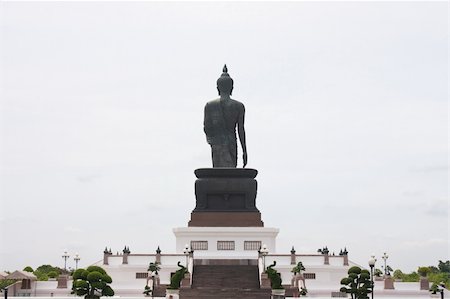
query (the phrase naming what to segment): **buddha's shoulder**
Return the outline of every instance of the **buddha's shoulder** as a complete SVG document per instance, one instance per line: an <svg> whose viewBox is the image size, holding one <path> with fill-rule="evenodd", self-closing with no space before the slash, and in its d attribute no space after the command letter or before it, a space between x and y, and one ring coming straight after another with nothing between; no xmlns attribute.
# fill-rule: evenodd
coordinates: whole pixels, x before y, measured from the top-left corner
<svg viewBox="0 0 450 299"><path fill-rule="evenodd" d="M227 102L227 104L225 105L235 107L240 109L244 109L244 104L238 101L233 99L226 100ZM206 107L214 107L219 106L221 102L219 97L206 103Z"/></svg>
<svg viewBox="0 0 450 299"><path fill-rule="evenodd" d="M233 103L235 105L244 106L243 103L240 102L234 99L230 99L231 103Z"/></svg>
<svg viewBox="0 0 450 299"><path fill-rule="evenodd" d="M220 104L220 98L218 98L213 100L212 100L206 103L206 106L214 106Z"/></svg>
<svg viewBox="0 0 450 299"><path fill-rule="evenodd" d="M241 102L231 99L230 98L231 106L240 111L245 110L244 104L241 103Z"/></svg>

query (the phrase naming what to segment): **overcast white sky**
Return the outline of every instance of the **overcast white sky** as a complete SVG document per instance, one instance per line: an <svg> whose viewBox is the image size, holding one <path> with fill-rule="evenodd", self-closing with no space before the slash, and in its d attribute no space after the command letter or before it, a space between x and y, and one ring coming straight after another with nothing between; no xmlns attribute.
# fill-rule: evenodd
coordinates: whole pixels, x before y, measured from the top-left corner
<svg viewBox="0 0 450 299"><path fill-rule="evenodd" d="M63 266L62 251L79 252L82 267L100 260L105 245L118 252L126 245L135 253L153 253L158 244L166 254L176 251L172 227L186 226L195 203L193 169L210 166L210 151L202 130L204 104L217 96L215 83L225 62L235 82L233 97L246 105L246 123L249 167L259 169L257 203L266 226L280 228L277 252L288 253L293 244L298 253L312 253L326 245L335 253L346 245L352 260L365 266L372 252L379 258L385 250L390 256L388 262L393 268L408 271L449 259L448 150L448 2L287 2L215 3L111 2L51 2L45 3L1 2L1 59L0 270L14 270L48 263Z"/></svg>

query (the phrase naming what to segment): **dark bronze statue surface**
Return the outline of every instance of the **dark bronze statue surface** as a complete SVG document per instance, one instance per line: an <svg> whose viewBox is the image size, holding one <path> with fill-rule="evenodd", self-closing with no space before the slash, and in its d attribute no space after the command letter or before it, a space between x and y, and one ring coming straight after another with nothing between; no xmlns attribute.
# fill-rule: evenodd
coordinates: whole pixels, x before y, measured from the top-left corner
<svg viewBox="0 0 450 299"><path fill-rule="evenodd" d="M207 103L204 110L204 131L207 138L207 142L211 145L212 155L213 167L228 167L237 168L237 151L236 128L237 127L240 142L242 147L243 155L243 168L247 163L247 155L245 131L244 126L245 108L243 104L230 98L233 88L233 80L228 74L226 65L225 65L221 76L217 81L217 87L220 97Z"/></svg>

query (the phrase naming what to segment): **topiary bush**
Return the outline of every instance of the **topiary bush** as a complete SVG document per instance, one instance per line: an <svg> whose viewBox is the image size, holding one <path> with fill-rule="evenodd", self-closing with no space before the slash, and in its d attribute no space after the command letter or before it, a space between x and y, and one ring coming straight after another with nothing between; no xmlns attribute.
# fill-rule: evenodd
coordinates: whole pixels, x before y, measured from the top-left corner
<svg viewBox="0 0 450 299"><path fill-rule="evenodd" d="M368 295L372 292L373 288L371 280L369 271L363 270L356 266L352 266L348 271L348 277L342 279L341 282L342 288L339 290L344 293L350 294L352 299L369 299Z"/></svg>
<svg viewBox="0 0 450 299"><path fill-rule="evenodd" d="M275 261L269 266L268 266L265 272L268 276L271 282L271 288L274 289L284 289L282 285L282 283L281 274L276 270L272 267L276 266L276 261Z"/></svg>
<svg viewBox="0 0 450 299"><path fill-rule="evenodd" d="M151 288L147 285L146 285L144 289L144 290L143 294L147 296L149 296L152 292Z"/></svg>
<svg viewBox="0 0 450 299"><path fill-rule="evenodd" d="M83 296L87 299L98 299L102 296L114 296L114 291L108 284L112 283L112 279L106 272L103 268L96 266L89 266L86 270L81 268L77 270L73 273L73 281L72 294L79 296Z"/></svg>
<svg viewBox="0 0 450 299"><path fill-rule="evenodd" d="M181 282L184 277L186 273L188 273L187 269L182 264L181 266L180 260L177 264L180 268L172 275L170 284L168 288L169 289L179 289L181 284Z"/></svg>

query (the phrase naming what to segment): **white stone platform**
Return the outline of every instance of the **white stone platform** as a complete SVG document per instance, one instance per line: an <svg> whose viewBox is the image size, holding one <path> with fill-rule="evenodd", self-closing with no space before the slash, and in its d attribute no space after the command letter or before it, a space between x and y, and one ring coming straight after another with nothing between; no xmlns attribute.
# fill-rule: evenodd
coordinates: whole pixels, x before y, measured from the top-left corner
<svg viewBox="0 0 450 299"><path fill-rule="evenodd" d="M266 244L270 252L276 252L276 238L279 232L279 228L255 227L181 227L172 229L176 239L176 252L183 252L186 245L190 246L192 241L207 241L207 249L203 250L194 249L196 258L221 259L258 259L257 248L249 250L244 248L244 243L250 241L260 242L260 244ZM219 241L234 241L234 250L222 250L218 249L217 245Z"/></svg>

